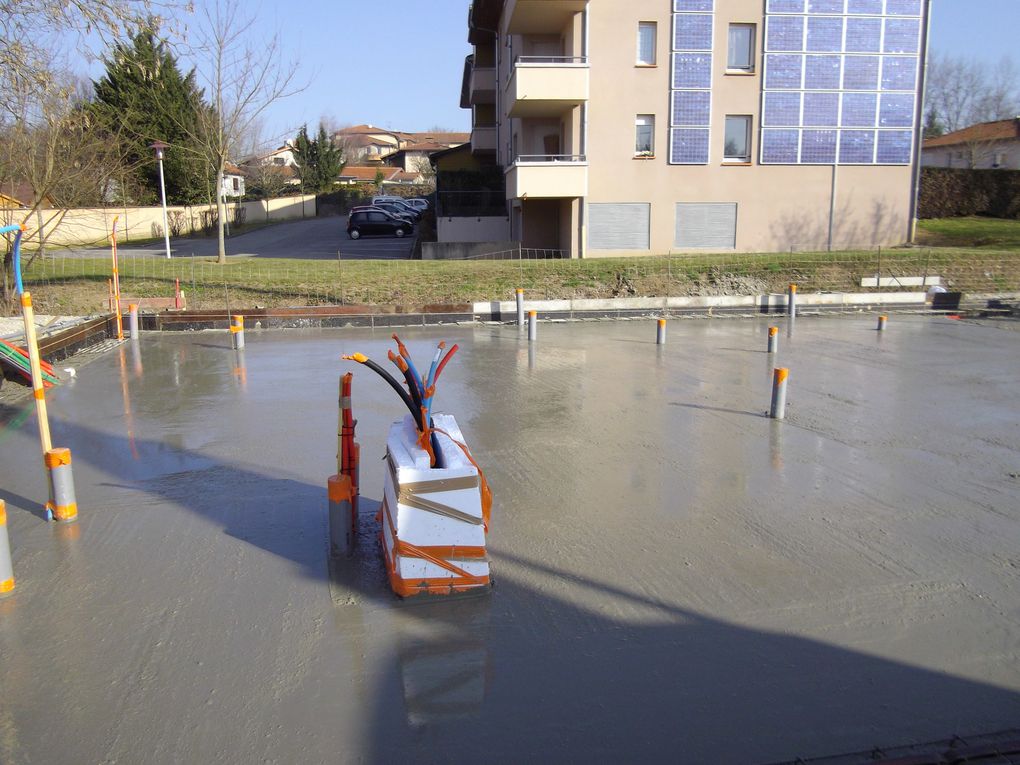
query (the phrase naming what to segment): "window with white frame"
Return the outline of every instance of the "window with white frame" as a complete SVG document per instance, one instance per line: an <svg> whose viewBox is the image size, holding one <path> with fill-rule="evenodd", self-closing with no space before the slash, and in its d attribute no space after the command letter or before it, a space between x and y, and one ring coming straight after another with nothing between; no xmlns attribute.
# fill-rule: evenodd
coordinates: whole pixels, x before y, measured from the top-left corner
<svg viewBox="0 0 1020 765"><path fill-rule="evenodd" d="M755 24L729 24L727 70L741 72L755 72Z"/></svg>
<svg viewBox="0 0 1020 765"><path fill-rule="evenodd" d="M656 54L657 22L639 22L638 26L637 45L637 64L644 66L654 66L656 63Z"/></svg>
<svg viewBox="0 0 1020 765"><path fill-rule="evenodd" d="M745 163L750 162L750 141L751 117L747 115L726 115L725 132L724 161Z"/></svg>
<svg viewBox="0 0 1020 765"><path fill-rule="evenodd" d="M644 157L649 157L654 155L654 115L649 115L637 115L635 125L635 156Z"/></svg>

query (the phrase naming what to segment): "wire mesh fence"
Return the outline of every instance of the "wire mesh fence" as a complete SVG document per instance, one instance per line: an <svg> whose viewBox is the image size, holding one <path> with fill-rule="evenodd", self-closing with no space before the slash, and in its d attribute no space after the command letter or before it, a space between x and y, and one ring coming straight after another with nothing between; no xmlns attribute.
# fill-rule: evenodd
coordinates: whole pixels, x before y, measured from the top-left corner
<svg viewBox="0 0 1020 765"><path fill-rule="evenodd" d="M225 266L203 257L163 258L148 256L120 257L122 294L134 297L170 297L179 283L190 308L221 308L225 305L271 307L368 304L428 305L512 299L516 287L524 288L532 298L543 299L708 295L750 295L783 292L792 281L803 291L865 292L925 289L916 278L938 279L948 289L972 293L1020 292L1020 252L930 248L877 249L835 253L790 251L786 253L756 254L670 255L633 258L564 259L559 251L509 250L466 261L364 260L291 260L250 257L234 258ZM40 302L65 311L93 312L105 309L111 268L110 259L59 255L33 259L24 271L24 282Z"/></svg>

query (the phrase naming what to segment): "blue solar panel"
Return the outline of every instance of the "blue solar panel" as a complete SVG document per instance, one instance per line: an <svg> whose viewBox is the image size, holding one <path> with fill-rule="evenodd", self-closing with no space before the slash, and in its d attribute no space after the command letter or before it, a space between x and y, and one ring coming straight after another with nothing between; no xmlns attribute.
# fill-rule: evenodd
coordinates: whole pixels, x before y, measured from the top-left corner
<svg viewBox="0 0 1020 765"><path fill-rule="evenodd" d="M766 164L797 164L798 158L799 130L763 130L762 135L761 163Z"/></svg>
<svg viewBox="0 0 1020 765"><path fill-rule="evenodd" d="M774 54L766 54L765 87L769 89L800 89L802 77L802 65L805 57L800 55Z"/></svg>
<svg viewBox="0 0 1020 765"><path fill-rule="evenodd" d="M887 0L886 9L886 14L893 16L921 16L921 0Z"/></svg>
<svg viewBox="0 0 1020 765"><path fill-rule="evenodd" d="M713 0L674 0L674 11L679 12L713 12Z"/></svg>
<svg viewBox="0 0 1020 765"><path fill-rule="evenodd" d="M844 0L809 0L808 5L808 14L843 14L844 10Z"/></svg>
<svg viewBox="0 0 1020 765"><path fill-rule="evenodd" d="M804 13L804 0L768 0L766 10L770 13Z"/></svg>
<svg viewBox="0 0 1020 765"><path fill-rule="evenodd" d="M883 12L883 0L848 0L847 7L847 13L851 14L866 15L881 15Z"/></svg>
<svg viewBox="0 0 1020 765"><path fill-rule="evenodd" d="M896 90L911 91L915 90L916 80L916 71L918 63L917 57L911 56L903 57L885 56L883 60L881 87L882 91Z"/></svg>
<svg viewBox="0 0 1020 765"><path fill-rule="evenodd" d="M804 94L804 103L803 126L834 127L838 126L838 121L840 94L836 93L821 93L809 92Z"/></svg>
<svg viewBox="0 0 1020 765"><path fill-rule="evenodd" d="M885 33L883 47L884 53L917 53L919 49L920 19L909 19L891 18L885 20Z"/></svg>
<svg viewBox="0 0 1020 765"><path fill-rule="evenodd" d="M873 93L843 93L842 100L841 125L845 127L872 127L876 126L877 94Z"/></svg>
<svg viewBox="0 0 1020 765"><path fill-rule="evenodd" d="M912 127L914 120L914 94L897 94L883 94L880 99L879 120L879 127Z"/></svg>
<svg viewBox="0 0 1020 765"><path fill-rule="evenodd" d="M678 128L672 130L671 141L671 153L670 162L674 164L707 164L709 154L709 129L700 129Z"/></svg>
<svg viewBox="0 0 1020 765"><path fill-rule="evenodd" d="M767 92L764 97L763 126L775 127L798 126L800 122L801 93Z"/></svg>
<svg viewBox="0 0 1020 765"><path fill-rule="evenodd" d="M711 54L707 53L674 53L673 85L674 89L691 88L698 88L707 89L711 87Z"/></svg>
<svg viewBox="0 0 1020 765"><path fill-rule="evenodd" d="M844 62L843 89L848 90L869 90L873 91L878 89L880 62L880 56L847 56Z"/></svg>
<svg viewBox="0 0 1020 765"><path fill-rule="evenodd" d="M807 50L822 52L841 52L843 43L843 18L822 16L822 17L808 17Z"/></svg>
<svg viewBox="0 0 1020 765"><path fill-rule="evenodd" d="M801 137L801 163L809 164L813 163L830 164L835 163L838 131L834 130L804 130Z"/></svg>
<svg viewBox="0 0 1020 765"><path fill-rule="evenodd" d="M798 16L773 16L768 18L766 33L766 51L804 51L804 17Z"/></svg>
<svg viewBox="0 0 1020 765"><path fill-rule="evenodd" d="M878 131L877 157L876 161L881 164L910 164L911 160L912 136L912 131Z"/></svg>
<svg viewBox="0 0 1020 765"><path fill-rule="evenodd" d="M851 164L870 164L874 162L875 131L845 130L841 132L839 144L839 162Z"/></svg>
<svg viewBox="0 0 1020 765"><path fill-rule="evenodd" d="M711 96L709 91L697 90L689 90L685 91L673 91L672 124L676 126L708 126L710 122L710 108Z"/></svg>
<svg viewBox="0 0 1020 765"><path fill-rule="evenodd" d="M675 16L674 50L691 51L709 51L712 47L712 36L713 16L708 14L681 14Z"/></svg>
<svg viewBox="0 0 1020 765"><path fill-rule="evenodd" d="M805 68L804 87L808 89L829 90L839 89L840 85L841 56L814 56L810 55L806 57Z"/></svg>
<svg viewBox="0 0 1020 765"><path fill-rule="evenodd" d="M850 52L876 53L880 52L882 20L877 18L847 18L846 45L845 51Z"/></svg>

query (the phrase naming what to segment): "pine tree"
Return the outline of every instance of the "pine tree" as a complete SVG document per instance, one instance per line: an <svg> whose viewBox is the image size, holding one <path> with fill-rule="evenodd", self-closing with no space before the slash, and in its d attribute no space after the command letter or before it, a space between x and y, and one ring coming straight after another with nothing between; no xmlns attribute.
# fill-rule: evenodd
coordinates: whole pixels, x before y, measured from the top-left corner
<svg viewBox="0 0 1020 765"><path fill-rule="evenodd" d="M98 81L93 83L95 92L94 110L98 119L119 127L129 143L126 153L127 165L132 168L129 187L122 192L141 201L154 202L159 198L159 172L149 145L156 140L169 144L164 160L164 171L168 204L190 204L207 198L213 185L211 164L188 132L198 122L200 110L207 109L193 71L185 75L180 71L176 59L151 29L136 33L130 44L117 44L106 62L106 74Z"/></svg>
<svg viewBox="0 0 1020 765"><path fill-rule="evenodd" d="M306 125L300 129L294 143L294 151L303 188L305 192L320 193L331 191L346 163L341 148L334 145L324 125L320 123L315 139L309 138Z"/></svg>

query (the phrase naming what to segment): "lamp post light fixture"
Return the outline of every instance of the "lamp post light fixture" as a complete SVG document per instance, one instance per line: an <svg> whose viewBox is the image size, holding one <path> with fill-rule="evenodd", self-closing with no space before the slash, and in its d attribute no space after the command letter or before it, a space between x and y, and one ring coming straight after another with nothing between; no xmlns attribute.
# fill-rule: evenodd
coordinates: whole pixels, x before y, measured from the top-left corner
<svg viewBox="0 0 1020 765"><path fill-rule="evenodd" d="M169 239L169 233L163 165L164 152L170 145L158 140L150 144L149 148L153 150L159 166L160 188L161 194L163 225L165 245L166 258L171 258L171 253Z"/></svg>

